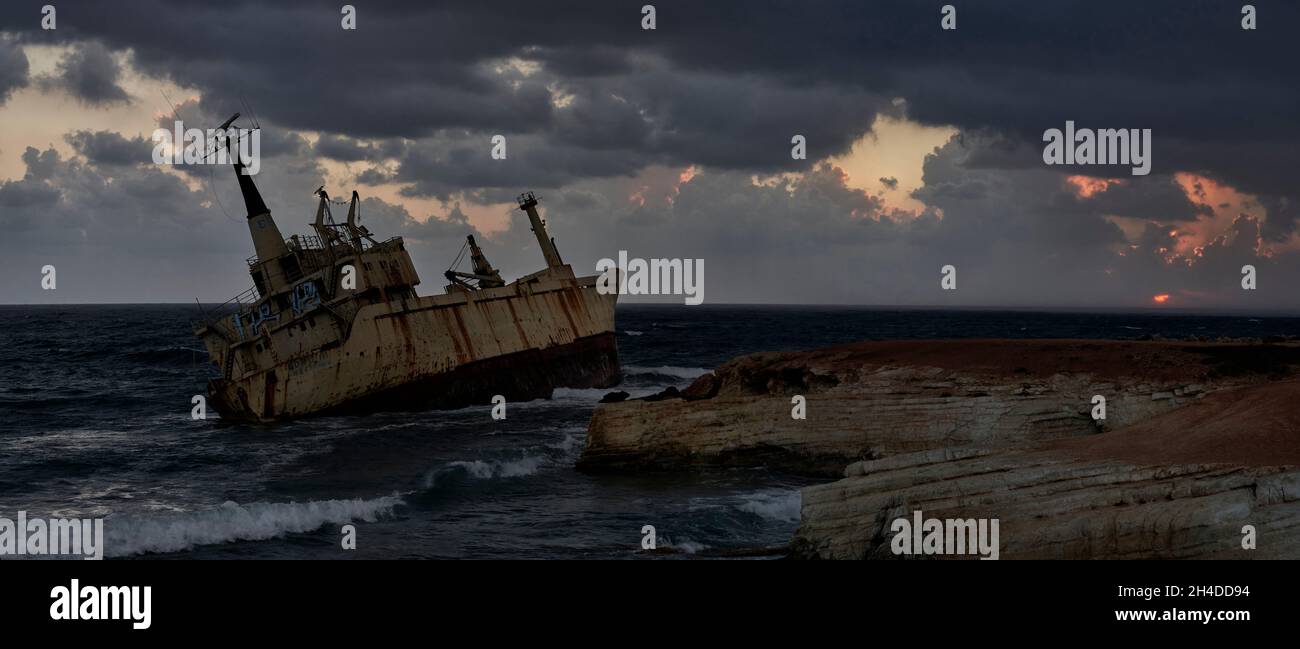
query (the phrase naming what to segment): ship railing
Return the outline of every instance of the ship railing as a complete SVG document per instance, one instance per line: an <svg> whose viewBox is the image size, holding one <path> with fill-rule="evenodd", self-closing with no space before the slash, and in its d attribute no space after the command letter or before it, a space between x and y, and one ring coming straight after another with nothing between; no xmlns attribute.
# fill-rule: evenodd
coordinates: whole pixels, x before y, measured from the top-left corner
<svg viewBox="0 0 1300 649"><path fill-rule="evenodd" d="M376 242L366 239L362 239L362 249L365 250L376 248L385 249L394 247L397 242L400 242L401 238L400 236L395 236L383 241Z"/></svg>
<svg viewBox="0 0 1300 649"><path fill-rule="evenodd" d="M286 244L289 249L297 252L315 250L323 250L326 248L318 235L297 235L286 240Z"/></svg>
<svg viewBox="0 0 1300 649"><path fill-rule="evenodd" d="M234 335L235 330L226 323L226 318L231 315L238 314L244 314L253 310L260 298L260 294L254 285L223 303L214 307L202 309L202 320L195 323L220 328Z"/></svg>
<svg viewBox="0 0 1300 649"><path fill-rule="evenodd" d="M286 247L293 252L302 253L310 253L323 251L327 248L318 235L297 235L285 240ZM395 236L383 241L375 242L369 239L362 238L360 242L362 251L369 250L375 248L385 249L393 247L395 243L401 240L401 236ZM351 246L345 242L335 243L335 255L343 255L351 251ZM246 258L246 263L250 268L256 266L260 261L257 255Z"/></svg>
<svg viewBox="0 0 1300 649"><path fill-rule="evenodd" d="M293 252L301 253L305 251L323 250L324 247L318 236L310 235L295 235L285 239L286 248ZM246 262L249 267L256 266L260 261L258 255L254 255L247 258Z"/></svg>

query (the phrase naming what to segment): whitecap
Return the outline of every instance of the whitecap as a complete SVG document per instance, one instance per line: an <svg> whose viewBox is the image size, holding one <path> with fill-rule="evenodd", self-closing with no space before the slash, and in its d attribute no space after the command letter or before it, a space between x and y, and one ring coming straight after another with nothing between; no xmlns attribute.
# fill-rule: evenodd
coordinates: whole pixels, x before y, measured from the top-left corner
<svg viewBox="0 0 1300 649"><path fill-rule="evenodd" d="M149 553L177 552L198 546L240 541L266 540L290 534L314 531L328 524L341 524L359 520L369 522L392 515L396 506L405 504L399 494L369 500L355 499L278 503L257 502L245 505L229 501L214 509L157 515L131 515L111 516L104 521L106 556L126 556Z"/></svg>
<svg viewBox="0 0 1300 649"><path fill-rule="evenodd" d="M741 496L742 502L737 509L771 520L790 523L799 523L801 512L801 493L797 490L766 490Z"/></svg>
<svg viewBox="0 0 1300 649"><path fill-rule="evenodd" d="M422 481L423 489L431 489L437 486L442 477L461 472L474 479L518 478L536 474L547 461L547 458L540 456L527 456L514 460L496 460L488 461L478 460L449 462L427 473Z"/></svg>

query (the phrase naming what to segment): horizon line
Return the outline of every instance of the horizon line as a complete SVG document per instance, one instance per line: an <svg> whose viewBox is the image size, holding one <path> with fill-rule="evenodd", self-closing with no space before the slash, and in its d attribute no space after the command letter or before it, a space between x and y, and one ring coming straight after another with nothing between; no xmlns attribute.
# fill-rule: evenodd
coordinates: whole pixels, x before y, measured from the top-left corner
<svg viewBox="0 0 1300 649"><path fill-rule="evenodd" d="M1257 315L1261 317L1300 317L1300 308L1279 307L1274 309L1252 310L1242 307L1217 307L1197 308L1120 306L1038 305L905 305L881 304L743 302L717 302L700 305L686 305L679 302L658 301L654 302L621 302L616 306L655 307L680 307L690 309L705 307L754 307L823 309L828 308L909 311L971 311L1043 313L1064 312L1148 315ZM218 307L225 303L205 302L170 301L149 302L125 301L121 302L31 303L0 303L0 307L95 307L118 306L181 306Z"/></svg>

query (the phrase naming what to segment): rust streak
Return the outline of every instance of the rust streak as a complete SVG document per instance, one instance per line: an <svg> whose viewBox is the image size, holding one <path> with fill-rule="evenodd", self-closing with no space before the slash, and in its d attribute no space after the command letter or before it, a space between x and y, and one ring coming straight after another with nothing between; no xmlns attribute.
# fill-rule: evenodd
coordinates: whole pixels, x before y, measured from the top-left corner
<svg viewBox="0 0 1300 649"><path fill-rule="evenodd" d="M511 319L515 326L525 349L532 346L531 345L521 323L514 307L513 301L509 300L505 300L511 315Z"/></svg>
<svg viewBox="0 0 1300 649"><path fill-rule="evenodd" d="M455 318L457 326L462 335L471 360L476 359L476 354L468 331L464 323L458 308L452 307L452 313Z"/></svg>
<svg viewBox="0 0 1300 649"><path fill-rule="evenodd" d="M561 293L561 298L559 301L561 308L569 324L572 337L576 338L578 335L578 330L569 307L563 293Z"/></svg>

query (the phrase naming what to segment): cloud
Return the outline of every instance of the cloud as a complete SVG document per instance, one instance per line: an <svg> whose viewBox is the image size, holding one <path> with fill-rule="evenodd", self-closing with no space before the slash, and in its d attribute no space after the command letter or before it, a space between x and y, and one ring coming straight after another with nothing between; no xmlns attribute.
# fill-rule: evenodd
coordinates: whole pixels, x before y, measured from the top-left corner
<svg viewBox="0 0 1300 649"><path fill-rule="evenodd" d="M273 11L249 2L189 2L181 9L157 0L120 6L75 2L77 47L61 65L58 82L93 106L122 100L118 58L129 52L132 73L177 84L202 98L177 107L189 126L212 127L249 102L262 119L264 167L257 180L283 225L312 210L310 192L340 166L358 183L444 203L432 222L386 202L365 203L379 225L428 241L431 261L466 232L468 219L528 188L541 189L565 258L588 264L630 245L667 256L697 255L709 259L710 299L918 304L1145 305L1152 290L1172 294L1172 304L1292 306L1298 299L1272 290L1293 281L1300 194L1292 176L1300 164L1299 75L1285 30L1245 31L1212 0L1080 3L995 3L962 11L957 32L940 31L935 7L904 0L865 3L810 0L798 8L753 2L662 3L655 32L640 30L639 3L395 2L360 10L358 31L342 32L336 11L303 0L279 3ZM103 232L108 221L175 250L202 250L200 242L134 214L181 213L213 220L233 249L247 247L228 169L132 167L140 139L85 127L69 118L67 141L78 158L59 158L52 149L28 148L25 177L0 186L1 217L28 224L71 219L78 228L44 230L50 239ZM879 197L905 177L890 167L872 169L861 192L827 159L848 153L881 114L916 124L952 126L959 134L926 159L916 212L884 208ZM1153 174L1134 178L1125 167L1044 167L1041 134L1068 121L1090 127L1153 129ZM510 229L484 241L497 266L534 270L531 235L512 211ZM24 53L0 40L0 94L23 86L27 73ZM1240 202L1223 208L1179 182L1187 174L1230 189ZM25 45L47 42L33 21L0 13L0 28ZM1249 295L1231 289L1242 262L1259 264L1262 289ZM938 292L937 267L958 265L961 290ZM1269 6L1276 24L1300 23L1300 5ZM808 160L791 160L790 138L807 137ZM491 159L491 136L507 136L508 159Z"/></svg>
<svg viewBox="0 0 1300 649"><path fill-rule="evenodd" d="M1212 0L1080 3L1003 3L963 12L958 31L939 30L937 11L907 0L862 3L810 0L794 14L786 6L744 2L670 3L660 7L661 28L649 33L639 28L639 7L617 3L453 2L395 2L365 10L354 33L340 30L338 14L308 2L284 2L271 12L251 3L191 2L181 10L155 0L120 7L74 2L80 30L118 50L132 50L135 66L145 74L180 81L213 98L248 97L267 118L287 128L360 138L532 135L547 140L547 149L641 152L636 165L695 163L727 169L768 170L791 166L787 152L791 133L807 135L813 160L833 154L867 130L883 99L904 98L908 116L920 123L999 132L1021 151L1000 163L1012 167L1036 164L1042 131L1071 119L1082 125L1154 129L1156 172L1193 171L1263 195L1292 195L1288 169L1300 166L1300 151L1283 144L1300 136L1293 109L1300 101L1300 73L1291 62L1291 44L1281 29L1246 32ZM1269 7L1278 25L1300 21L1300 6ZM0 15L4 28L31 35L36 22ZM425 185L453 183L425 177Z"/></svg>
<svg viewBox="0 0 1300 649"><path fill-rule="evenodd" d="M53 148L28 147L21 156L26 170L22 178L0 182L0 225L7 235L0 238L0 301L69 303L111 301L147 302L200 299L218 303L252 285L242 260L252 252L244 211L231 168L226 166L166 167L150 163L151 143L140 137L127 138L116 132L80 130L68 133L65 139L79 155L67 158ZM430 292L440 285L441 273L468 234L479 234L458 209L423 220L413 218L403 207L368 196L361 204L360 221L381 236L403 235ZM282 153L275 164L267 165L255 180L286 235L305 232L317 203L310 193L324 180L323 171L310 161L310 151L305 147L293 153ZM59 271L59 288L54 292L39 289L40 267L52 263Z"/></svg>
<svg viewBox="0 0 1300 649"><path fill-rule="evenodd" d="M0 106L6 103L15 90L25 87L29 81L29 62L21 47L10 39L0 37Z"/></svg>
<svg viewBox="0 0 1300 649"><path fill-rule="evenodd" d="M331 135L327 134L320 137L314 146L316 155L334 160L346 162L355 162L364 161L377 162L397 157L405 152L405 143L399 139L384 140L379 142L365 142L342 135Z"/></svg>
<svg viewBox="0 0 1300 649"><path fill-rule="evenodd" d="M139 136L129 139L116 132L80 130L65 135L65 140L80 154L87 158L90 162L103 165L131 165L152 162L153 143Z"/></svg>
<svg viewBox="0 0 1300 649"><path fill-rule="evenodd" d="M107 48L101 42L92 41L77 44L59 63L56 74L41 77L41 87L46 90L62 90L87 106L102 107L130 103L131 97L118 83L122 72L121 67Z"/></svg>

